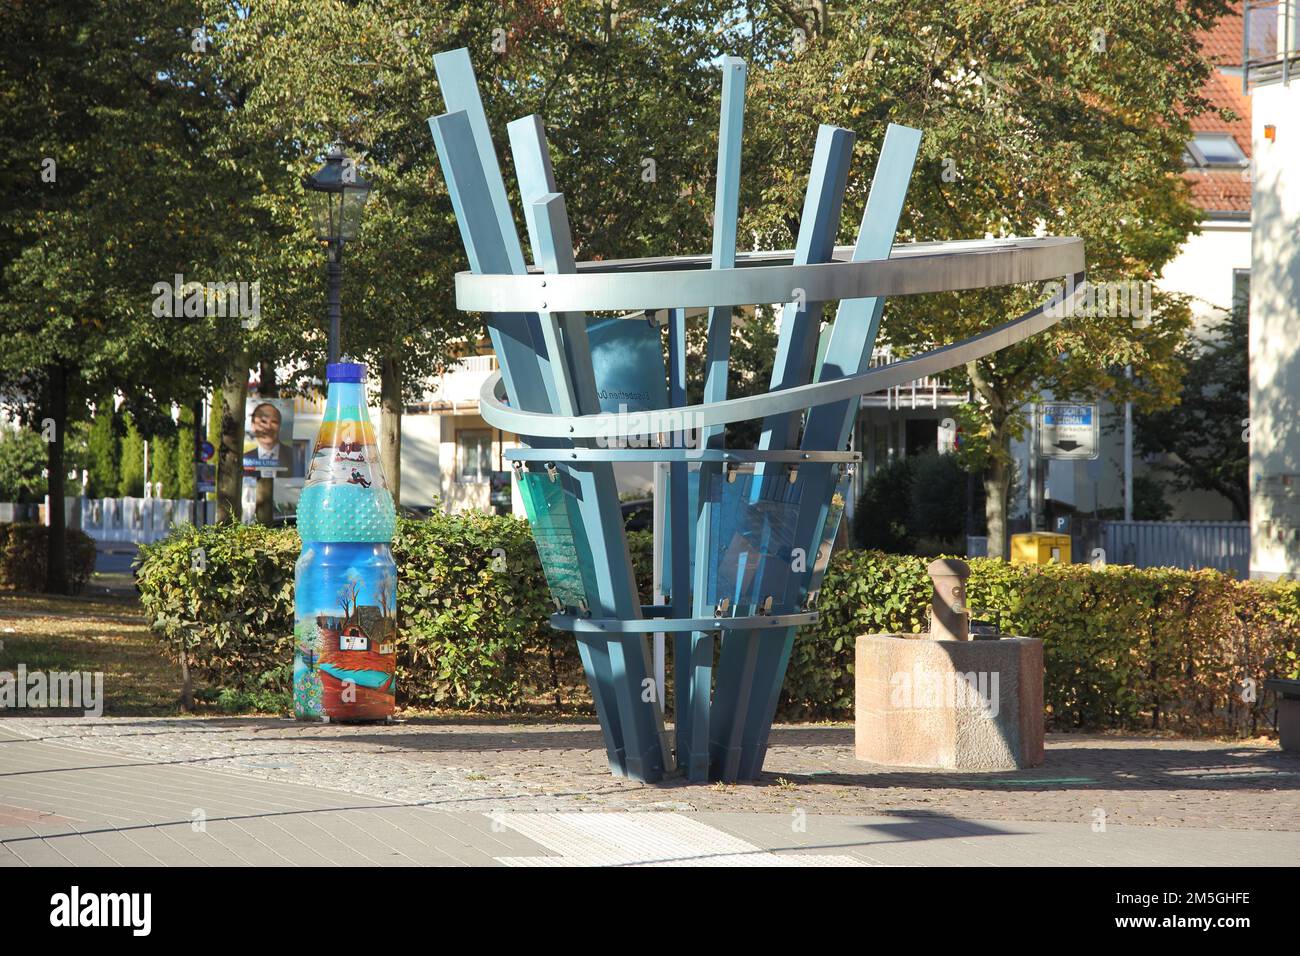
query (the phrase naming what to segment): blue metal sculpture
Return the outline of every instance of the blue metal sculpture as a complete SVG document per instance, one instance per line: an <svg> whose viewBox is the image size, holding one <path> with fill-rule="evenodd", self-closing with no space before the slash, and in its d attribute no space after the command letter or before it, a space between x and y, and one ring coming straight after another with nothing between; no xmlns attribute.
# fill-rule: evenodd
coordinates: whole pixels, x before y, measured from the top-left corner
<svg viewBox="0 0 1300 956"><path fill-rule="evenodd" d="M944 243L892 243L922 134L905 126L889 125L854 247L834 247L855 134L829 125L819 128L796 248L791 252L736 254L745 63L725 58L712 256L575 263L564 199L557 190L540 117L519 118L507 127L535 265L526 266L468 54L463 48L434 57L448 112L429 120L471 268L456 278L458 308L483 312L502 370L485 384L479 406L488 423L519 435L523 447L510 453L557 611L550 623L574 634L601 724L610 767L618 775L652 782L679 766L692 781L754 779L760 772L796 629L816 621L816 596L831 553L857 453L847 451L860 396L972 361L1047 328L1069 311L1056 301L978 336L884 368L868 369L886 295L956 290L1073 276L1072 296L1081 295L1084 261L1081 240L1055 237ZM623 383L603 380L591 354L590 311L619 312L629 321L668 315L667 405L636 409L601 401ZM668 596L662 605L641 605L630 559L612 465L632 461L668 462L667 520L661 534ZM729 400L725 392L734 306L784 303L770 392ZM664 706L653 686L647 636L656 632L674 635L675 742L664 733ZM708 315L703 404L686 405L685 337L688 314ZM726 449L725 424L761 420L758 449ZM817 355L823 302L840 301L821 361Z"/></svg>

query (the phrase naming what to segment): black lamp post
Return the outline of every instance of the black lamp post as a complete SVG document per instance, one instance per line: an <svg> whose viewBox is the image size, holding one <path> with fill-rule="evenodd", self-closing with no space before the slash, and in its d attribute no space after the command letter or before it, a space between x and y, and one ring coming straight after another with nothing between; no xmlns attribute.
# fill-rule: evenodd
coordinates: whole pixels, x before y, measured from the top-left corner
<svg viewBox="0 0 1300 956"><path fill-rule="evenodd" d="M332 149L328 155L325 165L304 180L304 186L312 193L314 229L317 239L327 244L328 254L327 272L328 282L329 346L328 362L338 363L340 352L340 325L341 319L340 292L343 244L355 239L359 229L363 208L369 196L371 185L359 176L353 163L347 163L341 150Z"/></svg>

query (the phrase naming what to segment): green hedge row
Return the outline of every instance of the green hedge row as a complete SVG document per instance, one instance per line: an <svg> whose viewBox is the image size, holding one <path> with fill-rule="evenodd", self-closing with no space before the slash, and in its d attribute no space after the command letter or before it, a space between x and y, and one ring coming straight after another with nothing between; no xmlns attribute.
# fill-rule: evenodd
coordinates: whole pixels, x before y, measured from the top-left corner
<svg viewBox="0 0 1300 956"><path fill-rule="evenodd" d="M1042 638L1045 646L1045 697L1049 727L1056 729L1169 729L1187 733L1242 735L1262 732L1270 725L1271 701L1263 701L1262 679L1278 674L1296 676L1300 637L1300 582L1240 582L1216 572L1110 566L1096 571L1087 565L1025 566L994 559L973 559L967 597L975 617L997 623L1003 633ZM853 649L856 635L874 632L924 632L931 589L924 559L850 550L835 556L822 593L821 621L796 639L781 708L786 716L850 718L853 706Z"/></svg>
<svg viewBox="0 0 1300 956"><path fill-rule="evenodd" d="M1250 734L1269 726L1259 686L1265 676L1294 672L1300 641L1300 584L1238 582L1214 572L1076 566L1025 567L981 558L973 561L968 600L979 617L997 622L1004 632L1044 638L1049 727L1127 730L1154 727L1190 732ZM527 524L514 518L473 514L400 522L393 552L399 568L398 703L499 710L535 707L587 708L590 704L573 640L545 624L551 606ZM146 612L176 660L184 647L193 676L210 686L241 691L288 690L291 647L294 563L300 550L296 533L241 525L182 527L164 542L142 548L137 576ZM923 559L848 550L835 556L823 588L820 624L798 635L779 712L785 718L852 718L854 638L861 633L924 630L930 589ZM634 533L631 548L644 594L649 589L650 536Z"/></svg>
<svg viewBox="0 0 1300 956"><path fill-rule="evenodd" d="M0 588L28 591L43 591L46 583L49 529L43 525L32 523L0 523ZM79 594L94 572L96 557L95 541L81 530L68 528L65 532L67 580L70 593Z"/></svg>

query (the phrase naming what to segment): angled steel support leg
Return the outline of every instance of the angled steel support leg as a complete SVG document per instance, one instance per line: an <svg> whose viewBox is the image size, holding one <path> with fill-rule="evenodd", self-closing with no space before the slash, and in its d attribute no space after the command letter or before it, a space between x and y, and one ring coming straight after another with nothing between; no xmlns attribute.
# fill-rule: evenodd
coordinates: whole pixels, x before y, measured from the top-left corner
<svg viewBox="0 0 1300 956"><path fill-rule="evenodd" d="M766 632L737 632L724 637L720 658L714 734L711 742L712 774L724 780L738 780L744 747L759 734L751 718L754 689L770 683L779 660L778 643ZM829 261L833 252L855 136L851 131L823 125L818 132L795 252L796 265ZM770 390L774 391L807 383L813 367L823 304L806 301L800 290L791 289L791 301L784 306ZM764 449L787 449L796 437L799 416L788 414L765 417L759 446ZM771 474L760 465L755 469L754 494L759 495ZM769 555L762 564L786 559ZM763 580L765 567L760 565L759 578Z"/></svg>
<svg viewBox="0 0 1300 956"><path fill-rule="evenodd" d="M642 617L612 465L599 463L559 466L569 472L576 492L572 499L590 549L596 593L588 596L592 609L601 616L627 620ZM606 642L610 684L599 689L608 699L605 710L617 708L626 776L652 782L661 778L666 762L662 747L662 713L659 702L645 693L652 670L646 640L641 634L613 636ZM537 266L550 275L576 272L564 196L553 191L531 199L533 191L553 184L543 126L532 117L511 126L511 141L526 206L531 207L526 217ZM542 311L539 318L549 353L562 415L594 414L601 411L584 315L573 313L557 314ZM584 440L578 446L595 444Z"/></svg>
<svg viewBox="0 0 1300 956"><path fill-rule="evenodd" d="M920 141L920 131L892 124L887 130L854 249L854 262L889 257ZM739 771L743 778L752 779L760 773L794 640L795 629L785 629L778 640L765 641L761 649ZM884 299L870 298L841 301L817 381L856 374L868 368ZM804 483L795 539L812 545L821 539L837 477L830 465L801 468L800 481ZM844 449L847 444L858 405L857 400L812 407L806 420L801 447L808 449Z"/></svg>
<svg viewBox="0 0 1300 956"><path fill-rule="evenodd" d="M728 56L723 60L723 81L715 200L712 268L733 270L735 261L746 72L745 62ZM674 663L679 678L687 678L676 685L678 722L677 729L678 761L691 781L705 781L709 776L714 644L714 636L708 632L694 632L686 639L676 641L675 657L684 656L684 663ZM702 463L697 477L698 503L693 523L695 563L691 603L691 615L698 618L714 613L708 597L709 551L714 506L708 501L709 488L720 470L714 462ZM715 402L725 400L733 310L729 307L710 307L703 400ZM703 448L724 447L724 428L717 426L700 430L699 440Z"/></svg>
<svg viewBox="0 0 1300 956"><path fill-rule="evenodd" d="M467 51L457 50L435 56L435 64L449 113L429 120L472 271L522 275L526 269ZM625 653L620 639L601 643L588 638L581 642L580 651L602 720L610 766L615 772L644 780L660 779L663 763L657 738L644 732L647 721L646 706L624 700L634 693L627 682L636 681L642 655ZM564 352L551 318L528 314L489 314L488 322L508 393L523 408L551 413L574 401L573 384L551 367L548 357ZM620 515L611 472L607 483L589 469L574 469L569 483L584 519L582 529L597 576L598 601L617 617L639 614L639 605L620 521L610 526L597 518L602 500L613 496L615 517ZM614 564L617 552L608 536L611 526L622 544L623 568ZM571 247L564 250L571 260Z"/></svg>

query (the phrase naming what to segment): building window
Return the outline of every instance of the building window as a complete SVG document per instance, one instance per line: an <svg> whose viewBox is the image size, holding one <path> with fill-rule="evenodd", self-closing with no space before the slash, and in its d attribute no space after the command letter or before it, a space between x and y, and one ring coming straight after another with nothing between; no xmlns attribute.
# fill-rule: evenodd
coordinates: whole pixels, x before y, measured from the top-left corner
<svg viewBox="0 0 1300 956"><path fill-rule="evenodd" d="M1232 308L1233 312L1245 316L1249 315L1250 289L1250 269L1233 269L1233 295Z"/></svg>
<svg viewBox="0 0 1300 956"><path fill-rule="evenodd" d="M1186 165L1196 167L1242 167L1248 164L1247 158L1232 135L1224 133L1211 133L1199 132L1194 134L1192 141L1188 144L1184 159Z"/></svg>
<svg viewBox="0 0 1300 956"><path fill-rule="evenodd" d="M490 430L459 430L456 434L458 480L462 482L488 482L492 469L492 434Z"/></svg>

